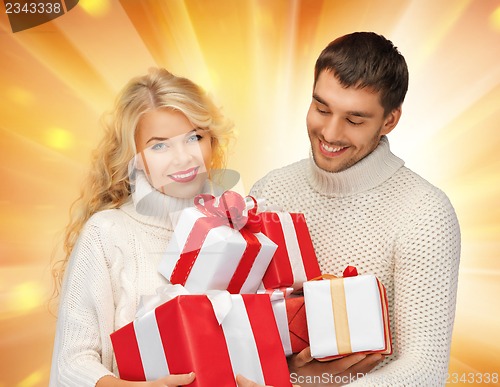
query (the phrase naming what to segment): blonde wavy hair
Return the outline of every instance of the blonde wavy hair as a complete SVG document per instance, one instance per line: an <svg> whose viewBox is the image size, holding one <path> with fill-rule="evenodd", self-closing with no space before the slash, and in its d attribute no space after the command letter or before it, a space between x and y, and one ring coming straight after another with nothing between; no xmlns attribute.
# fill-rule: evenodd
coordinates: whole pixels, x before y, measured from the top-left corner
<svg viewBox="0 0 500 387"><path fill-rule="evenodd" d="M224 169L226 162L226 148L233 136L231 123L225 119L220 110L206 93L197 85L188 79L176 76L162 68L153 68L145 75L131 79L117 97L113 111L103 116L102 123L104 135L100 143L92 155L91 168L85 180L79 197L73 204L70 211L70 220L65 230L63 246L64 257L53 265L53 275L55 283L54 298L58 296L71 252L86 221L95 213L102 210L120 207L127 199L131 193L128 166L136 153L135 136L140 119L145 113L157 109L168 108L180 111L196 126L209 132L211 137L212 153L212 162L206 169Z"/></svg>

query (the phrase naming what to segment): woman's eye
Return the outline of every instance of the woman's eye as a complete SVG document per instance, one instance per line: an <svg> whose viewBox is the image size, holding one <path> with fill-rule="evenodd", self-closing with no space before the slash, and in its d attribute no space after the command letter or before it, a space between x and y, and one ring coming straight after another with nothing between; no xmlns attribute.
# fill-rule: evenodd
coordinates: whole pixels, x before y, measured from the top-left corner
<svg viewBox="0 0 500 387"><path fill-rule="evenodd" d="M158 143L154 145L150 148L154 151L158 151L165 150L168 148L166 144L164 143Z"/></svg>
<svg viewBox="0 0 500 387"><path fill-rule="evenodd" d="M189 137L188 136L187 142L195 142L199 141L204 137L198 134L194 134Z"/></svg>

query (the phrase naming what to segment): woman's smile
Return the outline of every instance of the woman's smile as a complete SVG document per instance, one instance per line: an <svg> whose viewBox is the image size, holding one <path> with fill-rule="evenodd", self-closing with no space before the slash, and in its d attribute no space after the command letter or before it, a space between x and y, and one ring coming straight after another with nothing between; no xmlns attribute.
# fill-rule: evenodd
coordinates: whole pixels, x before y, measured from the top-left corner
<svg viewBox="0 0 500 387"><path fill-rule="evenodd" d="M198 165L197 167L191 168L185 171L180 171L169 175L167 176L176 182L183 183L185 183L190 182L195 179L198 173L199 167Z"/></svg>

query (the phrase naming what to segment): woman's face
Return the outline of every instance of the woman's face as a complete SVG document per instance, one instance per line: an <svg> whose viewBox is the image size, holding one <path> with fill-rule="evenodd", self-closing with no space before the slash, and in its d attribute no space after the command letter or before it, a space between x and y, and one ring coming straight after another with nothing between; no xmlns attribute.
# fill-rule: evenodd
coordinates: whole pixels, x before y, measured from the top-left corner
<svg viewBox="0 0 500 387"><path fill-rule="evenodd" d="M138 168L144 171L150 183L154 188L167 195L182 198L191 198L200 193L207 178L208 172L212 157L211 137L208 132L193 125L183 113L172 109L159 109L144 114L139 123L136 135L136 146L138 151L137 160Z"/></svg>

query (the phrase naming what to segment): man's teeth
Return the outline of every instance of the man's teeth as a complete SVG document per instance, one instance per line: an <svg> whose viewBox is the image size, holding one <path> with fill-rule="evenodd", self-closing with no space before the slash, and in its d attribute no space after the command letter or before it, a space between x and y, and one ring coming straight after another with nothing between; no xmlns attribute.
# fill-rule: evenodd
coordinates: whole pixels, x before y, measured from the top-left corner
<svg viewBox="0 0 500 387"><path fill-rule="evenodd" d="M329 152L337 152L347 147L339 147L335 148L327 146L326 144L322 143L321 145L323 148L324 149Z"/></svg>

